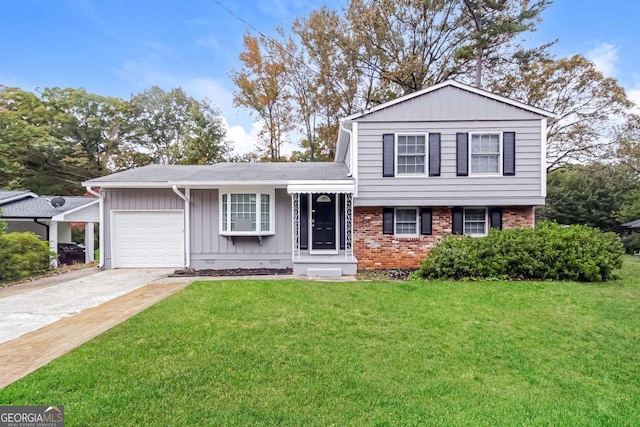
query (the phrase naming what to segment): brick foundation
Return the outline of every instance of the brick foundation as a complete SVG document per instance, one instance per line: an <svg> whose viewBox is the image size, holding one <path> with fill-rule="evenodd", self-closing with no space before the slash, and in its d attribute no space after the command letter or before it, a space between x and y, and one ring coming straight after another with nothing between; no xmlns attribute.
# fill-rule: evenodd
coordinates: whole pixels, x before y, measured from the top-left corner
<svg viewBox="0 0 640 427"><path fill-rule="evenodd" d="M354 251L358 261L358 269L416 268L443 235L451 234L452 223L451 214L451 209L447 207L432 207L432 235L422 235L412 238L404 238L383 234L382 207L356 207L354 211ZM503 207L503 228L507 229L522 226L534 226L534 210L532 206L527 207Z"/></svg>

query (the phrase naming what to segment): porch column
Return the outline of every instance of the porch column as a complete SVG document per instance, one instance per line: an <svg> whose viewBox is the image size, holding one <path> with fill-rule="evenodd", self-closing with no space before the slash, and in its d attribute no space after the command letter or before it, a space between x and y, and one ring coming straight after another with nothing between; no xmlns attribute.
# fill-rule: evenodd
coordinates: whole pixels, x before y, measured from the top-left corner
<svg viewBox="0 0 640 427"><path fill-rule="evenodd" d="M49 246L50 250L56 254L51 256L50 262L52 267L55 268L58 266L58 222L51 220L49 227Z"/></svg>
<svg viewBox="0 0 640 427"><path fill-rule="evenodd" d="M292 235L292 257L293 261L300 260L300 193L295 192L291 194L292 202L292 226L293 230Z"/></svg>
<svg viewBox="0 0 640 427"><path fill-rule="evenodd" d="M353 260L354 255L353 246L353 193L346 193L345 196L345 258L348 260Z"/></svg>
<svg viewBox="0 0 640 427"><path fill-rule="evenodd" d="M85 224L85 263L93 262L95 258L94 253L95 248L94 247L94 222L90 222Z"/></svg>

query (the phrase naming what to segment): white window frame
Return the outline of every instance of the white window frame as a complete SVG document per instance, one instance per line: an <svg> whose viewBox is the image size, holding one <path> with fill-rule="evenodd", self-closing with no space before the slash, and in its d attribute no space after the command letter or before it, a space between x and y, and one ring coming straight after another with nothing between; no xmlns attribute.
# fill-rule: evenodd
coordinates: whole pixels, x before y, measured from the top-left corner
<svg viewBox="0 0 640 427"><path fill-rule="evenodd" d="M481 132L468 132L468 154L469 152L468 164L469 176L487 176L489 177L502 176L503 162L503 132L499 131L485 131ZM479 136L483 135L498 135L498 172L488 172L484 173L478 172L473 172L472 165L472 160L473 154L472 150L473 144L472 145L473 136Z"/></svg>
<svg viewBox="0 0 640 427"><path fill-rule="evenodd" d="M399 177L422 177L428 175L428 133L414 132L404 132L402 133L395 133L394 140L394 176ZM417 136L424 137L424 173L398 173L398 159L399 155L398 144L398 139L402 136Z"/></svg>
<svg viewBox="0 0 640 427"><path fill-rule="evenodd" d="M488 208L479 206L477 207L465 207L463 210L463 234L468 235L474 237L483 237L487 235L489 227ZM484 210L484 233L466 233L467 211L472 209L475 210L480 210L480 209Z"/></svg>
<svg viewBox="0 0 640 427"><path fill-rule="evenodd" d="M275 234L275 189L271 188L241 187L233 188L219 189L219 234L226 236L263 236ZM256 231L231 231L231 194L252 194L256 196ZM262 223L261 219L262 199L262 195L269 195L269 230L261 230ZM227 212L227 230L223 230L224 215L223 198L226 194Z"/></svg>
<svg viewBox="0 0 640 427"><path fill-rule="evenodd" d="M394 230L394 236L401 237L418 237L420 234L420 225L419 208L415 207L395 207L394 210L394 224L393 222ZM416 232L413 234L397 233L397 222L398 216L397 214L398 210L413 210L415 213L416 228Z"/></svg>

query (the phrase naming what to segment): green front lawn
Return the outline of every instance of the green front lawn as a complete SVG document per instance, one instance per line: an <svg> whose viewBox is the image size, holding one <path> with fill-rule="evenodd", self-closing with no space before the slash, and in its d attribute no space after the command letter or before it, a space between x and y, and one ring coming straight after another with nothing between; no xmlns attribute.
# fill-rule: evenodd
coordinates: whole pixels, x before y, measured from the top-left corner
<svg viewBox="0 0 640 427"><path fill-rule="evenodd" d="M640 260L627 257L623 280L601 284L543 282L323 283L300 281L250 281L198 282L0 392L0 404L65 405L66 425L163 425L189 426L268 425L487 425L550 425L563 426L640 425Z"/></svg>

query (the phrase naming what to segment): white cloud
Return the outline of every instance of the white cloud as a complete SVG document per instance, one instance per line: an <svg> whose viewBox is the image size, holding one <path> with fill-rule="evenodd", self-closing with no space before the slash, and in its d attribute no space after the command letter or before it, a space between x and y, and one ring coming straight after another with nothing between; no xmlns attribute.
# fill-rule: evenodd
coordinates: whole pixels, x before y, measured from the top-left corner
<svg viewBox="0 0 640 427"><path fill-rule="evenodd" d="M627 89L627 94L629 98L635 105L632 110L632 112L636 114L640 114L640 83L636 83L636 85L631 89Z"/></svg>
<svg viewBox="0 0 640 427"><path fill-rule="evenodd" d="M598 70L606 77L614 77L616 73L616 63L618 59L618 52L619 48L612 44L608 43L601 43L587 53L587 58L593 62Z"/></svg>
<svg viewBox="0 0 640 427"><path fill-rule="evenodd" d="M227 129L227 137L232 143L233 149L236 154L245 154L255 149L256 141L258 141L258 133L260 132L261 126L260 122L254 122L251 127L251 129L248 133L243 126L236 125L234 126L229 126L226 120L223 117L223 122Z"/></svg>

